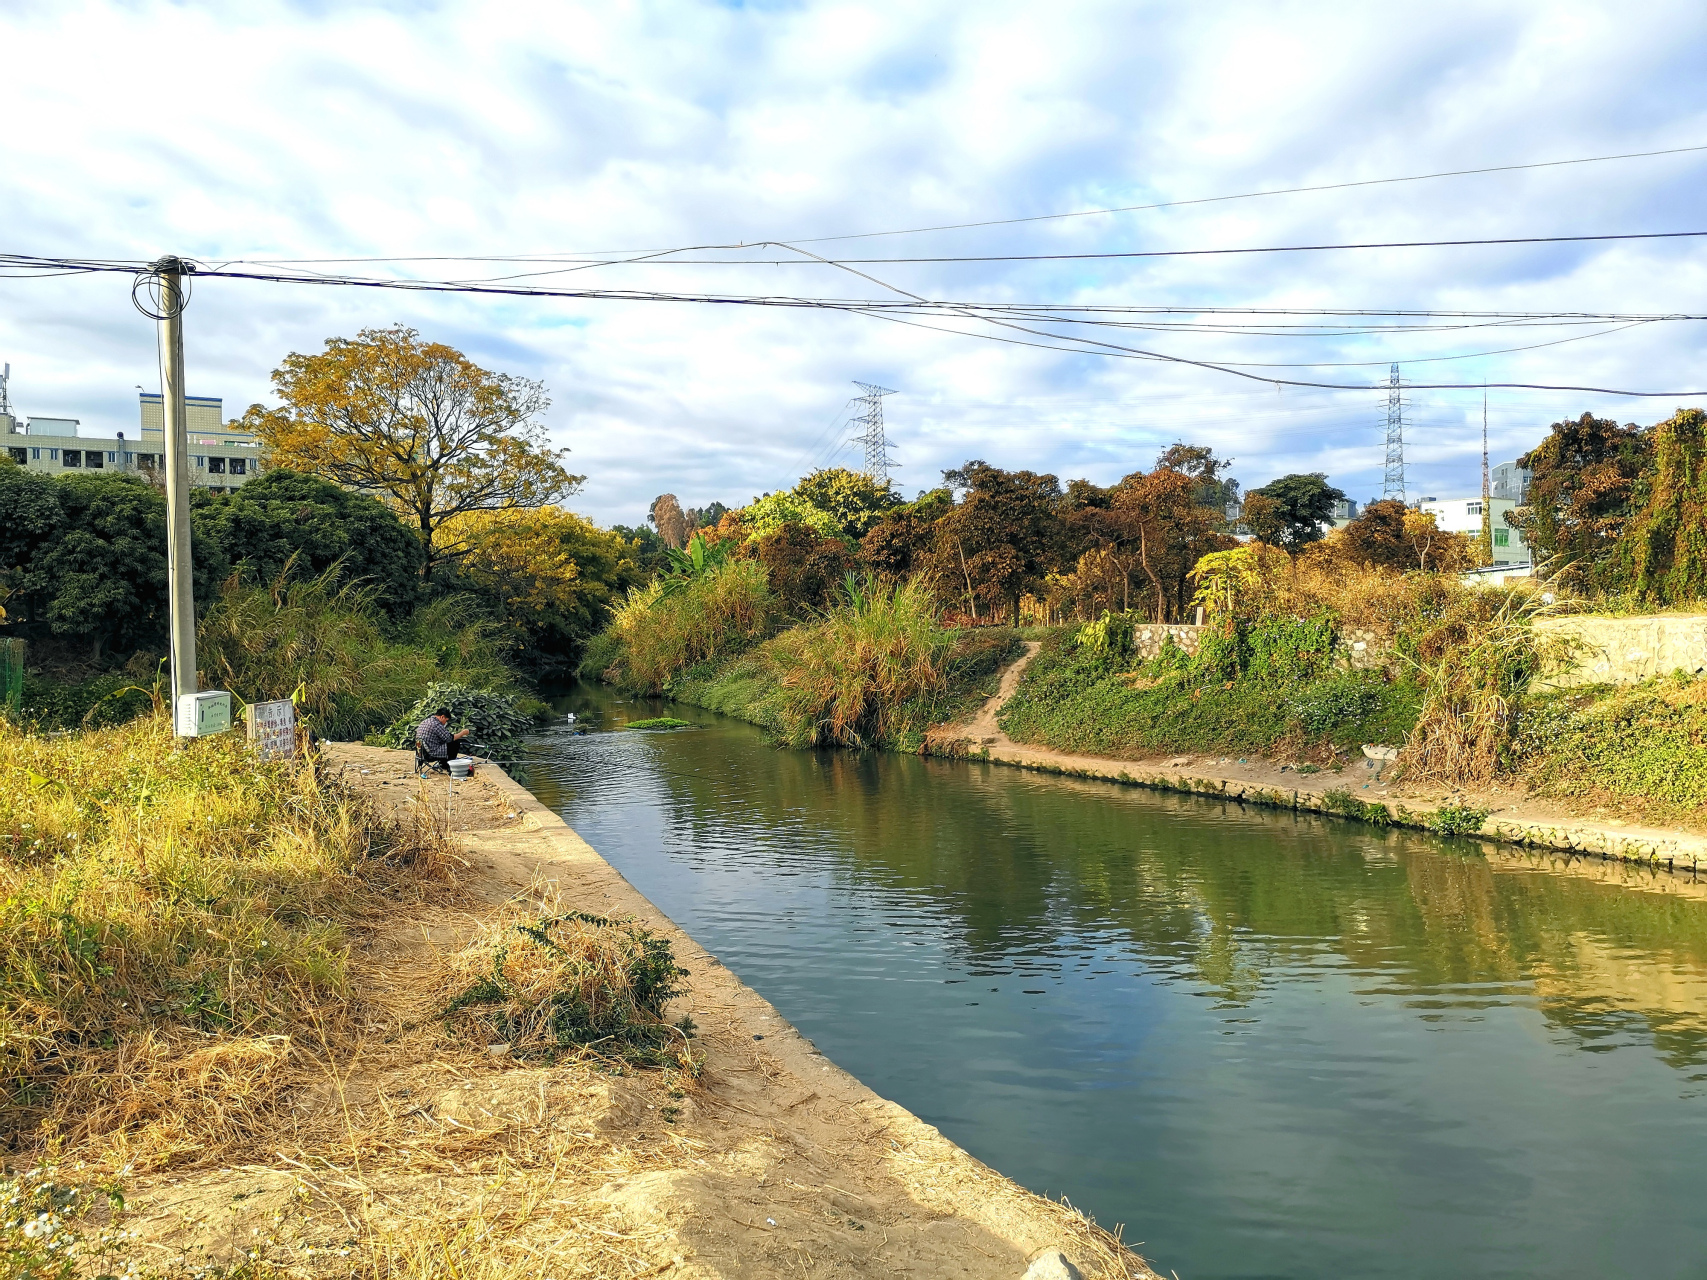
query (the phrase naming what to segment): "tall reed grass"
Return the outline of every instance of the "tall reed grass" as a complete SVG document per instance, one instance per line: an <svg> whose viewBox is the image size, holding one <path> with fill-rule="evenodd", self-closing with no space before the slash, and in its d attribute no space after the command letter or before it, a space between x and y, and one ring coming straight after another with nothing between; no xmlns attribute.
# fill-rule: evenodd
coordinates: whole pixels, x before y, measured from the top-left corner
<svg viewBox="0 0 1707 1280"><path fill-rule="evenodd" d="M949 659L955 636L941 625L929 592L921 585L869 583L851 591L851 602L825 611L814 620L781 634L766 647L766 658L778 677L770 699L771 720L781 741L794 746L831 745L869 747L892 741L918 703L947 692Z"/></svg>
<svg viewBox="0 0 1707 1280"><path fill-rule="evenodd" d="M513 688L514 678L498 656L501 647L491 623L475 618L467 602L451 596L430 604L400 626L391 626L378 610L372 588L338 581L337 567L309 580L292 580L289 564L273 582L259 586L230 582L198 627L198 665L205 686L227 689L246 701L286 698L301 686L305 718L323 738L352 739L391 723L416 702L427 686L439 680L500 690Z"/></svg>
<svg viewBox="0 0 1707 1280"><path fill-rule="evenodd" d="M14 731L0 760L0 1099L0 1134L14 1146L116 1144L142 1168L197 1159L262 1123L307 1024L336 1027L352 1008L344 929L361 915L395 908L398 889L434 868L443 836L399 825L325 779L312 764L258 762L238 736L175 742L163 714L116 727L52 737Z"/></svg>
<svg viewBox="0 0 1707 1280"><path fill-rule="evenodd" d="M671 582L669 591L661 580L634 590L616 610L604 642L591 648L589 665L603 664L590 674L607 677L633 691L651 693L667 690L676 677L699 662L739 653L768 636L777 618L777 607L762 563L733 559L692 578Z"/></svg>

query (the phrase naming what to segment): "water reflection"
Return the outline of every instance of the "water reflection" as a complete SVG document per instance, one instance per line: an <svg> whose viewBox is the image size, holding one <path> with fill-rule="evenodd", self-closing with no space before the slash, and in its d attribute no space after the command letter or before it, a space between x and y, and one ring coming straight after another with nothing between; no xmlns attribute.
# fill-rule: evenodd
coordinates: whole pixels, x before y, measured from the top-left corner
<svg viewBox="0 0 1707 1280"><path fill-rule="evenodd" d="M1675 893L1644 893L1483 856L1479 846L973 764L767 750L750 728L671 707L702 727L660 735L616 728L660 710L586 690L569 702L591 733L545 735L531 785L643 890L847 1067L1012 1176L1140 1230L1154 1259L1187 1275L1549 1275L1599 1264L1612 1272L1686 1276L1707 1271L1707 1239L1684 1195L1707 1132L1707 902Z"/></svg>

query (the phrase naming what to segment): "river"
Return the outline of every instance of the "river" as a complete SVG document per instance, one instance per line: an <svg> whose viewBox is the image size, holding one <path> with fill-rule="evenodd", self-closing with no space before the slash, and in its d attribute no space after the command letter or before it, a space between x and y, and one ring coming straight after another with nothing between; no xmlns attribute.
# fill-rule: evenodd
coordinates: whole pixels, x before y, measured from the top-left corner
<svg viewBox="0 0 1707 1280"><path fill-rule="evenodd" d="M579 688L561 702L581 723L537 735L526 781L614 866L841 1065L1022 1185L1071 1200L1181 1279L1641 1276L1646 1280L1707 1275L1707 1218L1699 1206L1707 1160L1707 902L1601 884L1484 857L1480 844L967 762L770 749L753 727L702 711ZM623 730L627 721L668 714L694 723L675 731Z"/></svg>

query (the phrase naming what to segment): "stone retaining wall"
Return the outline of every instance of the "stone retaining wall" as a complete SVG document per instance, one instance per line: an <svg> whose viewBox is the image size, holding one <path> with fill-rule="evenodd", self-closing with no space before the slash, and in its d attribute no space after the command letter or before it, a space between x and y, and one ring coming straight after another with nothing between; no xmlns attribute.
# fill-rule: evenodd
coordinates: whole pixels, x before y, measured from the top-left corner
<svg viewBox="0 0 1707 1280"><path fill-rule="evenodd" d="M1197 654L1202 635L1210 627L1187 624L1147 624L1134 627L1133 646L1136 657L1141 660L1148 660L1157 657L1170 637L1174 644L1188 654Z"/></svg>
<svg viewBox="0 0 1707 1280"><path fill-rule="evenodd" d="M1567 642L1575 651L1570 661L1547 672L1542 683L1555 687L1635 683L1681 670L1692 676L1707 672L1707 617L1682 615L1617 618L1581 616L1538 619L1534 624L1537 633Z"/></svg>

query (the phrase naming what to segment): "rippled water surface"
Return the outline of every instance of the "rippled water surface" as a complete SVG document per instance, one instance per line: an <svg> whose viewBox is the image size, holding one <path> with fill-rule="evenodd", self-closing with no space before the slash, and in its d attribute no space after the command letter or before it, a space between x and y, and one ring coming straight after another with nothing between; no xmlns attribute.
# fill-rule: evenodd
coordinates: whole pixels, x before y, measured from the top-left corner
<svg viewBox="0 0 1707 1280"><path fill-rule="evenodd" d="M1477 845L968 763L770 750L752 727L686 708L629 702L589 688L564 701L589 732L549 731L538 738L528 784L638 887L843 1066L1022 1184L1077 1203L1185 1280L1213 1277L1704 1277L1707 1264L1707 900L1633 890L1485 859ZM673 733L623 730L626 721L667 713L696 723Z"/></svg>

